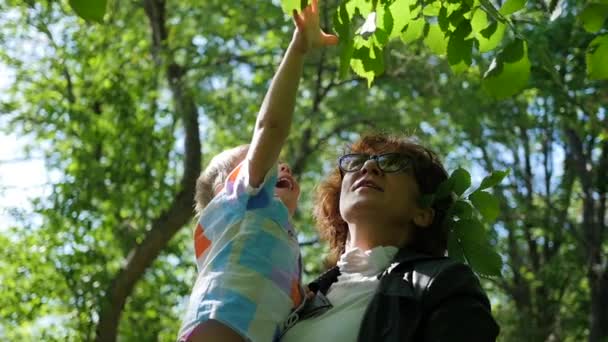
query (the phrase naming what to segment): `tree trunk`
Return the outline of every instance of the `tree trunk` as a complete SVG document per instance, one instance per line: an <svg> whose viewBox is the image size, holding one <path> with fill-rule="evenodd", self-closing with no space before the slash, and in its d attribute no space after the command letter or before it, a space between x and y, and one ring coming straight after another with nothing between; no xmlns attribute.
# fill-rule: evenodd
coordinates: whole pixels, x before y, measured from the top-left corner
<svg viewBox="0 0 608 342"><path fill-rule="evenodd" d="M608 273L605 269L602 273L601 277L596 277L597 273L590 274L589 279L591 291L591 302L590 327L589 342L603 342L608 340Z"/></svg>
<svg viewBox="0 0 608 342"><path fill-rule="evenodd" d="M195 102L189 91L183 86L183 68L169 60L165 62L167 79L172 93L174 108L184 124L185 132L185 145L184 172L180 185L181 190L175 197L169 209L164 212L152 222L152 227L142 242L131 251L126 259L126 263L118 272L114 278L107 292L105 301L102 306L96 331L96 341L116 341L121 314L128 298L131 294L136 284L143 276L146 270L154 261L176 233L192 218L194 195L196 180L201 171L201 147L198 123L198 114ZM153 44L153 53L156 63L162 66L162 51L167 35L165 25L165 5L164 0L144 0L144 7L150 20Z"/></svg>

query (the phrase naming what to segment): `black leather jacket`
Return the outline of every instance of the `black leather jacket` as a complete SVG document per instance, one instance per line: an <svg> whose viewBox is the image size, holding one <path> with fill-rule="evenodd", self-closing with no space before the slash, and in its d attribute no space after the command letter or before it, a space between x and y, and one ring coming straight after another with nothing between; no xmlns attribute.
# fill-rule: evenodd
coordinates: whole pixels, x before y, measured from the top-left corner
<svg viewBox="0 0 608 342"><path fill-rule="evenodd" d="M499 327L491 315L490 304L477 278L468 266L446 257L436 257L414 253L402 248L395 257L392 266L379 275L380 283L363 317L357 341L422 341L426 342L451 341L495 341L499 332ZM324 295L340 273L338 268L334 267L312 282L309 287L316 295L314 300L309 301L292 315L289 326L293 326L297 321L320 314L332 307Z"/></svg>

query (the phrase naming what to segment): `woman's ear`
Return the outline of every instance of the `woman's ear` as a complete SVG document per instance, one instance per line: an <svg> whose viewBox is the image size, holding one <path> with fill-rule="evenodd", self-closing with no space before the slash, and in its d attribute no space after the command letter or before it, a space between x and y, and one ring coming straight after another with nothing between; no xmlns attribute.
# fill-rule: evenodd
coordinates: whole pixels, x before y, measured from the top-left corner
<svg viewBox="0 0 608 342"><path fill-rule="evenodd" d="M434 219L435 213L434 209L431 207L427 207L429 208L418 208L416 214L413 219L414 222L417 226L422 227L428 227L432 224Z"/></svg>

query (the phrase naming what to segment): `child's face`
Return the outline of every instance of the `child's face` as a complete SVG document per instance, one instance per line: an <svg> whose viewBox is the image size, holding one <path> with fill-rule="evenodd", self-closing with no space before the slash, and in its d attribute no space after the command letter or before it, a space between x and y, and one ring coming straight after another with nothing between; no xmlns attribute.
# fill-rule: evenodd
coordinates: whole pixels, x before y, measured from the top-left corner
<svg viewBox="0 0 608 342"><path fill-rule="evenodd" d="M283 203L287 208L289 212L290 216L293 216L297 207L297 203L299 198L300 192L300 187L298 183L293 176L290 168L288 164L284 163L280 163L278 166L278 179L275 188L275 192L276 196L280 198Z"/></svg>

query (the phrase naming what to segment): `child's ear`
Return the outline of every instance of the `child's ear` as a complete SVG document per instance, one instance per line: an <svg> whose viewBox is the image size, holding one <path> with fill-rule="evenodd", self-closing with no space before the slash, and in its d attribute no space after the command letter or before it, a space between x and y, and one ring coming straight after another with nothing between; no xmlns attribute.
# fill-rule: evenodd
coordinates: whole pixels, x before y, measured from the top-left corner
<svg viewBox="0 0 608 342"><path fill-rule="evenodd" d="M428 227L432 224L434 219L435 213L434 209L431 207L427 207L429 208L417 208L417 211L413 219L414 223L418 226L421 227Z"/></svg>
<svg viewBox="0 0 608 342"><path fill-rule="evenodd" d="M218 194L223 188L224 184L222 183L218 184L214 187L214 196Z"/></svg>

